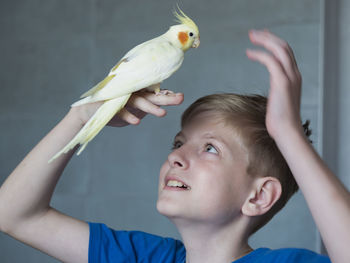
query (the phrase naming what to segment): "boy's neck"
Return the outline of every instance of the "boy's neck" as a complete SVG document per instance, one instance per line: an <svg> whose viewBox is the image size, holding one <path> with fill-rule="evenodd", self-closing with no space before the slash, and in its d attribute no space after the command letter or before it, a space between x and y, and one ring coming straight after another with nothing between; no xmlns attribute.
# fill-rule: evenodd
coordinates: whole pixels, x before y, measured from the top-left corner
<svg viewBox="0 0 350 263"><path fill-rule="evenodd" d="M230 225L222 226L218 226L206 224L190 223L179 220L173 220L179 231L186 249L186 263L195 263L199 262L203 263L210 262L231 262L247 254L252 251L251 247L248 244L248 236L245 232L246 226L243 222L239 223L233 223Z"/></svg>

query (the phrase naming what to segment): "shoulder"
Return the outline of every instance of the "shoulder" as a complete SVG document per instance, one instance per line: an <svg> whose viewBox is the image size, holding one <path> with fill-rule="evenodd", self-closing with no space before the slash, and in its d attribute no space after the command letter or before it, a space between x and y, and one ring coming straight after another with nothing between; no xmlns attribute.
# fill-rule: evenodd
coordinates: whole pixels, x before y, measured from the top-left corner
<svg viewBox="0 0 350 263"><path fill-rule="evenodd" d="M325 256L316 253L307 249L291 248L276 249L274 250L266 248L259 248L249 254L245 257L242 258L242 261L235 261L238 263L251 262L258 263L262 262L267 263L297 263L329 263L331 262L329 258Z"/></svg>
<svg viewBox="0 0 350 263"><path fill-rule="evenodd" d="M118 231L110 228L104 224L94 223L89 223L90 229L89 254L89 262L136 262L141 260L143 262L178 262L178 260L185 257L185 250L181 241L171 238L167 238L139 231Z"/></svg>

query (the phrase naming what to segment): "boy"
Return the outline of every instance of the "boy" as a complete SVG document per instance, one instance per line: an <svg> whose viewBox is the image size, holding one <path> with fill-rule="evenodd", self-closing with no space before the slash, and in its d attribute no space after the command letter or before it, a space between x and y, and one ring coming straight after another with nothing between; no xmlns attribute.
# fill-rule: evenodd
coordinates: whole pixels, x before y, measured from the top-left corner
<svg viewBox="0 0 350 263"><path fill-rule="evenodd" d="M61 173L76 149L61 157L51 164L47 164L48 159L71 139L97 108L99 103L72 108L63 120L33 149L8 178L0 189L0 229L8 234L65 262L177 262L330 262L327 258L306 250L286 249L278 250L258 249L254 250L248 246L248 237L264 224L280 209L297 187L290 175L287 164L304 195L333 262L348 262L350 255L348 248L350 241L350 194L339 181L327 168L309 144L301 125L299 110L300 104L301 78L291 50L285 42L267 31L252 31L248 34L253 44L262 46L271 52L247 50L247 57L265 65L270 73L270 91L266 112L264 99L258 96L248 97L233 95L215 95L199 100L185 112L182 122L182 130L175 138L173 151L160 169L158 211L175 223L182 237L183 243L169 238L163 238L140 232L114 231L101 224L86 223L62 214L49 206L52 193ZM156 95L140 91L129 101L129 110L124 110L111 121L110 125L122 126L128 123L137 124L146 112L162 117L166 112L157 105L177 105L183 101L182 94ZM260 143L265 140L272 141L268 134L275 140L269 151L277 158L269 161ZM233 103L228 101L219 105L236 105L236 109L218 109L207 101L218 101L216 98L237 101ZM253 108L263 116L263 123L249 121L247 108ZM274 166L267 167L266 162L272 162L278 160L276 166L284 166L277 171L286 171L282 178L274 170ZM228 118L227 112L235 112L235 118ZM285 160L279 158L281 153ZM278 148L280 152L273 152Z"/></svg>

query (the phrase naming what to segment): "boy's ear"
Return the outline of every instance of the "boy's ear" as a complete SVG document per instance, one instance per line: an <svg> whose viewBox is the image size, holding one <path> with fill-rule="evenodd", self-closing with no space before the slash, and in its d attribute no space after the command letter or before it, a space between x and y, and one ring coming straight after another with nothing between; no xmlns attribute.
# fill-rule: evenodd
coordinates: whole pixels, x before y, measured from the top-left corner
<svg viewBox="0 0 350 263"><path fill-rule="evenodd" d="M264 214L271 209L272 206L277 202L281 195L282 191L281 182L280 184L279 180L273 177L259 177L255 182L254 187L242 207L242 214L249 216L256 216Z"/></svg>

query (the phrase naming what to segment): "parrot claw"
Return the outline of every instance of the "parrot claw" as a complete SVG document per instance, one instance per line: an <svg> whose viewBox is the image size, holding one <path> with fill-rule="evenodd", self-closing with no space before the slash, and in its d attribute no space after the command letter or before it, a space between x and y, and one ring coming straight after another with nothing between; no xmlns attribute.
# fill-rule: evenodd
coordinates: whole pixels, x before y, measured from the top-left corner
<svg viewBox="0 0 350 263"><path fill-rule="evenodd" d="M158 95L163 95L174 94L174 92L170 90L162 89L164 90L155 91L155 94Z"/></svg>
<svg viewBox="0 0 350 263"><path fill-rule="evenodd" d="M152 85L146 88L147 91L154 92L156 96L157 95L165 95L172 94L175 92L168 90L164 89L160 89L160 83L159 83Z"/></svg>

